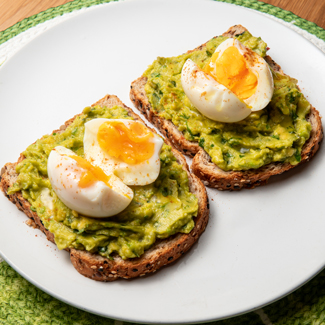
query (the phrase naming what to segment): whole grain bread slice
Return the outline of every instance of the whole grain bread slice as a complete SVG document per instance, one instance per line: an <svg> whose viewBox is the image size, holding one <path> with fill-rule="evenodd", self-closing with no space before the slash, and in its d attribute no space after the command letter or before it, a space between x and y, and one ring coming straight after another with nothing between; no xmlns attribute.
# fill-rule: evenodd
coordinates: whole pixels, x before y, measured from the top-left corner
<svg viewBox="0 0 325 325"><path fill-rule="evenodd" d="M165 265L174 262L193 246L205 229L209 218L209 205L206 190L201 181L194 175L190 173L185 159L177 150L171 149L178 162L188 174L190 191L197 196L199 208L197 217L194 218L195 226L189 234L178 233L164 240L159 240L139 258L129 259L124 260L117 255L111 259L105 258L99 255L72 248L67 250L70 254L71 262L78 272L87 277L99 281L113 281L121 278L128 279L148 274L156 271ZM11 195L7 194L8 188L13 185L16 180L18 175L15 170L16 164L25 158L22 154L17 163L7 163L1 170L1 175L0 188L12 203L13 203L30 218L29 223L38 228L47 236L47 239L54 243L54 235L46 229L37 214L30 209L31 205L26 199L24 199L21 192L17 192ZM106 96L91 106L98 105L104 107L120 106L125 108L130 116L137 120L141 120L139 116L121 102L116 96L110 95ZM60 129L52 132L58 133L64 130L74 119L75 117L66 122Z"/></svg>
<svg viewBox="0 0 325 325"><path fill-rule="evenodd" d="M147 81L146 77L142 76L131 83L130 96L131 100L138 109L151 123L155 125L166 138L168 138L174 147L189 157L193 157L192 168L193 173L199 177L205 185L220 190L239 190L243 188L253 188L257 186L266 184L271 176L278 175L296 166L289 163L284 163L278 162L269 164L257 169L252 169L244 171L224 171L211 162L211 157L199 146L197 142L187 140L184 136L170 120L166 120L162 118L154 112L149 102L144 88ZM311 123L312 129L310 137L304 145L302 149L301 160L298 165L310 160L318 150L323 137L323 130L321 120L319 113L315 108L311 106L311 110L306 119ZM241 34L248 29L240 25L236 25L229 28L229 30L222 35L226 37L233 37ZM280 66L273 61L270 56L266 56L265 59L272 69L282 74L284 74ZM201 49L206 44L203 44L197 48L188 52Z"/></svg>

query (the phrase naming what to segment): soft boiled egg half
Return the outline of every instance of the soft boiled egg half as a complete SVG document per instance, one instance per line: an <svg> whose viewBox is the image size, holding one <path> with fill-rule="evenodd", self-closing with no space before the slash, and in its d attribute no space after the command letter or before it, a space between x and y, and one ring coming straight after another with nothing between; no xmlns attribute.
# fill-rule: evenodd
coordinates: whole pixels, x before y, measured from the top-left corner
<svg viewBox="0 0 325 325"><path fill-rule="evenodd" d="M272 74L268 65L264 59L256 53L245 46L235 39L229 38L218 46L204 70L201 70L192 60L188 59L185 63L182 69L181 78L182 86L186 95L192 104L204 115L213 120L230 123L240 121L244 119L253 111L257 111L263 109L270 101L272 97L274 87Z"/></svg>
<svg viewBox="0 0 325 325"><path fill-rule="evenodd" d="M61 146L54 148L51 152L48 159L48 176L54 190L61 201L69 208L89 217L107 217L115 215L124 210L131 202L133 198L133 190L126 185L145 185L154 182L158 177L160 170L160 153L163 141L159 136L153 133L142 123L138 121L119 119L110 119L98 118L85 123L84 146L84 158L78 156L72 151Z"/></svg>
<svg viewBox="0 0 325 325"><path fill-rule="evenodd" d="M113 173L121 179L126 185L146 185L155 181L159 175L160 169L160 159L159 155L164 141L157 135L152 132L141 122L132 120L120 119L110 119L98 118L85 123L84 148L85 158L94 165L100 167L105 173L109 175Z"/></svg>
<svg viewBox="0 0 325 325"><path fill-rule="evenodd" d="M86 160L78 156L72 151L59 145L50 152L48 160L48 177L56 194L63 203L70 208L86 216L99 217L106 217L115 215L125 209L130 203L133 197L133 191L127 186L117 177L113 174L107 175L99 168L91 164Z"/></svg>

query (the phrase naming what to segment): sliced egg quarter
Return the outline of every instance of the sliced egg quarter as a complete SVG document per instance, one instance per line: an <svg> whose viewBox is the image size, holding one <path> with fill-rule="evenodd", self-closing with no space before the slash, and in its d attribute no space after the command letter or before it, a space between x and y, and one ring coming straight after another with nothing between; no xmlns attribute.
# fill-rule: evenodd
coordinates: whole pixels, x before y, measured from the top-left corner
<svg viewBox="0 0 325 325"><path fill-rule="evenodd" d="M181 75L182 86L185 93L191 102L201 113L209 118L217 121L230 123L242 120L248 116L251 112L263 109L270 101L272 97L274 87L272 74L268 65L265 60L253 51L247 48L236 39L229 38L218 46L210 60L206 65L202 71L195 63L189 59L184 64Z"/></svg>
<svg viewBox="0 0 325 325"><path fill-rule="evenodd" d="M82 162L82 158L78 157L70 150L59 146L51 151L48 160L48 176L54 191L62 202L71 209L76 211L84 215L94 217L107 217L115 215L124 210L130 203L133 197L133 191L126 185L115 175L104 176L98 167L97 172L87 165L90 163L86 161Z"/></svg>
<svg viewBox="0 0 325 325"><path fill-rule="evenodd" d="M89 121L85 125L84 146L85 158L93 164L100 167L107 175L113 173L121 179L126 185L146 185L155 181L159 175L160 169L160 152L164 141L156 134L152 133L142 122L132 120L118 119L109 119L100 118Z"/></svg>
<svg viewBox="0 0 325 325"><path fill-rule="evenodd" d="M182 86L186 95L194 106L204 115L213 120L230 123L239 121L247 117L252 112L243 101L239 99L236 95L209 75L200 69L198 67L192 60L188 59L184 64L181 78Z"/></svg>

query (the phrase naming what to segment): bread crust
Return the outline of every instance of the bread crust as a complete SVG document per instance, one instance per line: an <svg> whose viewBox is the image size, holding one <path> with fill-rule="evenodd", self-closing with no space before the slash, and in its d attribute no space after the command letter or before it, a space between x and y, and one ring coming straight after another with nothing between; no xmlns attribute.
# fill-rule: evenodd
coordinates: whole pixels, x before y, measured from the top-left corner
<svg viewBox="0 0 325 325"><path fill-rule="evenodd" d="M296 166L289 163L283 163L279 162L271 163L260 168L243 171L224 171L211 162L211 158L206 151L199 146L197 142L187 140L184 136L170 120L166 120L155 114L149 102L144 88L147 81L146 77L142 76L131 83L130 96L133 103L144 116L159 129L162 134L167 138L177 150L190 157L194 158L191 166L192 172L202 180L205 185L220 190L240 190L243 188L254 188L261 185L265 185L271 176L278 175L299 165L310 160L314 156L318 149L323 138L323 129L319 112L312 106L307 119L311 124L312 128L310 137L303 146L301 154L301 161ZM229 28L229 30L222 35L226 37L233 37L242 33L248 29L240 25L236 25ZM284 74L280 66L272 60L271 56L266 56L265 59L272 69L282 74ZM205 44L203 44L193 50L188 51L188 53L202 48Z"/></svg>
<svg viewBox="0 0 325 325"><path fill-rule="evenodd" d="M206 190L201 181L194 175L190 173L185 158L176 150L172 148L172 151L178 162L188 174L190 191L197 196L199 208L197 217L194 218L195 226L189 234L183 234L179 233L163 240L159 240L139 258L129 259L123 260L120 256L116 255L111 259L106 258L99 255L72 248L66 249L70 254L70 260L78 272L87 277L97 281L113 281L121 278L128 279L149 274L156 271L162 267L175 261L193 246L205 229L209 218L209 205ZM17 192L11 195L7 194L8 189L16 180L18 176L15 169L17 163L25 158L22 154L16 163L8 163L1 169L1 176L0 187L9 200L17 206L17 208L26 214L46 236L48 240L54 243L54 235L46 229L37 214L30 209L31 205L27 200L23 198L21 192ZM124 107L134 119L142 121L140 117L132 111L132 109L126 106L114 95L107 95L91 106L97 105L111 107L116 105ZM65 129L74 119L76 116L69 120L58 130L52 132L58 133Z"/></svg>

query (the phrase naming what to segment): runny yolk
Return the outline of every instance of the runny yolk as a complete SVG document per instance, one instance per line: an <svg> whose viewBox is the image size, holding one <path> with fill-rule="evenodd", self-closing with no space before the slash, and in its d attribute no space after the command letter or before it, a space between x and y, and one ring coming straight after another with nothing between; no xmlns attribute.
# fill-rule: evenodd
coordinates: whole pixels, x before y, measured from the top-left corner
<svg viewBox="0 0 325 325"><path fill-rule="evenodd" d="M77 156L72 156L68 156L73 159L77 162L80 167L86 170L82 174L78 184L81 188L85 188L90 186L94 183L98 181L100 181L104 182L107 186L111 188L111 185L109 184L110 176L106 175L100 167L94 166L86 160L81 157Z"/></svg>
<svg viewBox="0 0 325 325"><path fill-rule="evenodd" d="M247 65L246 60L253 61L255 57L248 52L246 52L243 56L235 46L230 46L224 51L219 58L219 53L214 53L211 58L210 62L205 67L205 72L211 75L215 80L229 89L238 97L243 100L249 98L255 93L257 85L257 76L251 71Z"/></svg>
<svg viewBox="0 0 325 325"><path fill-rule="evenodd" d="M136 121L131 123L126 126L123 122L117 121L110 121L102 124L99 128L97 138L100 148L109 155L117 158L128 164L137 164L148 160L154 154L154 143L150 141L153 137L153 133L141 123Z"/></svg>

